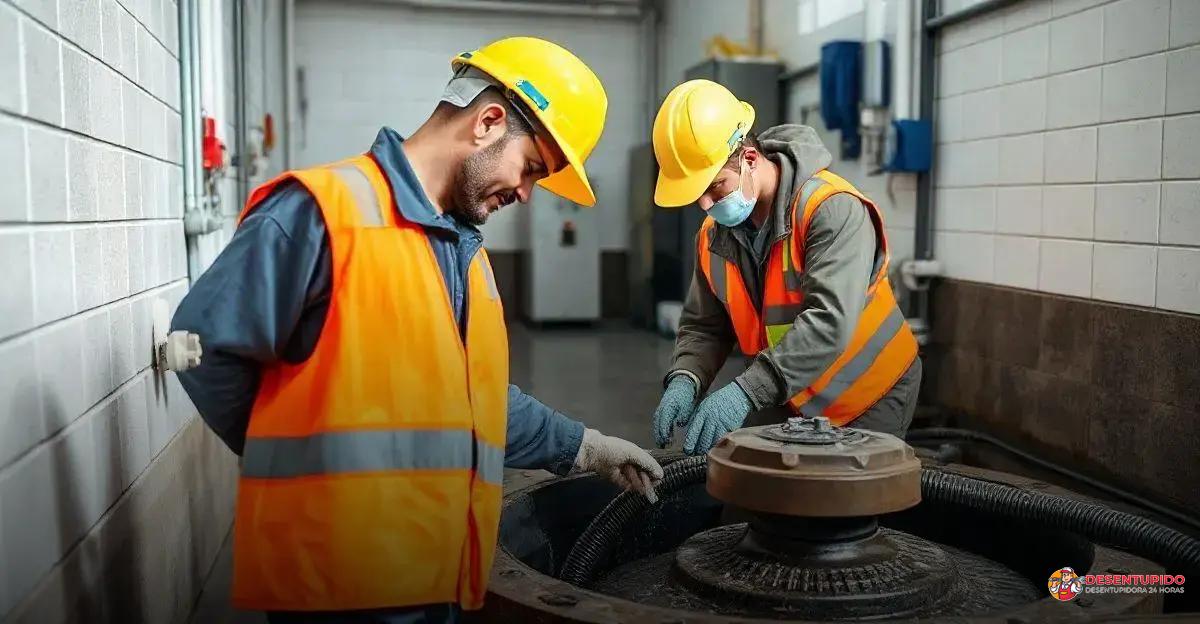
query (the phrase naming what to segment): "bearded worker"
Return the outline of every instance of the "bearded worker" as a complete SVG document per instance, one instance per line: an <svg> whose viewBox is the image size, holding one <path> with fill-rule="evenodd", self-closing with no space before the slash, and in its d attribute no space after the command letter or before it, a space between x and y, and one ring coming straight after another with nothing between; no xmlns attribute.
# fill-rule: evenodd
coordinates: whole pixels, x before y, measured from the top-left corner
<svg viewBox="0 0 1200 624"><path fill-rule="evenodd" d="M534 183L584 206L596 201L582 165L602 134L607 102L601 82L579 58L547 40L518 37L498 41L452 59L454 74L433 114L407 139L384 127L367 153L331 164L286 173L252 192L231 242L183 300L172 326L199 334L205 350L203 364L179 377L207 424L242 458L234 533L233 603L241 608L267 611L271 622L456 622L461 609L478 609L483 602L497 538L503 467L590 471L646 493L663 472L654 459L631 442L603 435L544 405L509 383L507 338L502 306L478 226L507 203L529 201Z"/></svg>

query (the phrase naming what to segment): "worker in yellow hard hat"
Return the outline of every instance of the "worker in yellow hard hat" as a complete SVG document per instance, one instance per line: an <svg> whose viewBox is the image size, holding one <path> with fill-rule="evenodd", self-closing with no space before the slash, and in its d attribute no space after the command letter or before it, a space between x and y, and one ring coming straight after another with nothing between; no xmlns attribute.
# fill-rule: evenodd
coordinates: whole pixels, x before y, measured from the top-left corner
<svg viewBox="0 0 1200 624"><path fill-rule="evenodd" d="M234 531L233 601L242 608L268 611L271 622L442 622L482 605L497 539L503 467L544 468L557 472L590 471L647 494L663 471L648 453L629 442L602 434L544 405L509 383L507 334L499 294L478 226L507 203L528 201L535 183L583 205L596 201L583 166L603 131L607 99L599 79L579 58L551 42L515 36L460 55L451 62L454 72L434 113L407 139L384 127L367 153L326 165L287 173L252 192L231 242L183 300L172 326L198 333L205 352L201 366L181 374L181 382L209 426L242 458Z"/></svg>
<svg viewBox="0 0 1200 624"><path fill-rule="evenodd" d="M755 110L724 87L708 80L692 80L673 88L660 108L653 127L653 146L660 170L654 200L665 208L696 203L707 215L696 238L696 268L680 319L675 352L665 381L666 389L652 422L657 444L666 446L676 426L688 428L682 445L688 453L704 453L734 428L781 421L792 416L828 418L834 425L872 429L902 436L911 422L922 372L916 341L898 306L888 279L889 251L881 210L850 183L828 170L832 158L811 127L784 124L754 133ZM746 358L747 367L735 380L701 400L734 347Z"/></svg>

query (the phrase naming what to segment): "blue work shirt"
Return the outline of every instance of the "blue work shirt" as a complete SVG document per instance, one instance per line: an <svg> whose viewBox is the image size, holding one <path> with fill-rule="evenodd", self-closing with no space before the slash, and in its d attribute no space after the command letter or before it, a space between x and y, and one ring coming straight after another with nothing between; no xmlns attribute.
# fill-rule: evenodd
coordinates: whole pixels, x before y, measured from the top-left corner
<svg viewBox="0 0 1200 624"><path fill-rule="evenodd" d="M207 424L239 455L245 442L245 431L257 393L261 367L277 362L301 363L313 352L327 313L332 291L332 262L326 226L314 197L295 180L282 183L243 220L225 249L191 287L173 318L172 329L183 329L199 334L204 352L200 366L179 374L180 381ZM476 228L437 211L425 194L404 153L400 134L385 126L369 151L388 181L401 217L424 228L444 278L460 331L464 334L467 310L465 277L471 261L482 245L482 235ZM564 475L572 466L584 433L583 425L550 408L510 384L508 392L508 420L504 465L516 468L544 468ZM432 302L413 301L411 305L436 305Z"/></svg>

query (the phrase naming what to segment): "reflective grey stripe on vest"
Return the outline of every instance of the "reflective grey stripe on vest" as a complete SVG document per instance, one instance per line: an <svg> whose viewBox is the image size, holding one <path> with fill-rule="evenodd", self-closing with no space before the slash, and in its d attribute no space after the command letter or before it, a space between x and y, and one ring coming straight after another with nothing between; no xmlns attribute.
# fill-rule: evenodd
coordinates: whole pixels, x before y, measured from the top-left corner
<svg viewBox="0 0 1200 624"><path fill-rule="evenodd" d="M904 326L905 317L898 307L894 306L892 310L858 353L837 372L826 387L799 408L801 413L810 417L819 415L839 396L867 371L890 342Z"/></svg>
<svg viewBox="0 0 1200 624"><path fill-rule="evenodd" d="M405 470L476 469L481 480L498 485L502 483L504 450L475 438L470 430L366 430L342 432L328 432L302 437L251 437L246 440L242 465L242 475L247 478L284 479L318 475Z"/></svg>
<svg viewBox="0 0 1200 624"><path fill-rule="evenodd" d="M364 225L378 227L383 225L382 214L378 197L366 175L353 164L341 164L330 168L345 185L350 192L362 216Z"/></svg>
<svg viewBox="0 0 1200 624"><path fill-rule="evenodd" d="M504 456L504 449L475 438L475 447L478 464L476 468L479 478L488 483L501 485L503 478Z"/></svg>
<svg viewBox="0 0 1200 624"><path fill-rule="evenodd" d="M802 312L805 308L804 304L800 303L798 304L787 304L766 306L763 312L763 323L768 326L775 325L791 325Z"/></svg>
<svg viewBox="0 0 1200 624"><path fill-rule="evenodd" d="M727 288L727 277L726 279L727 265L725 259L709 251L710 259L710 270L709 272L711 285L718 299L723 303L728 303Z"/></svg>
<svg viewBox="0 0 1200 624"><path fill-rule="evenodd" d="M804 211L811 197L822 187L829 183L824 180L815 176L808 179L802 186L799 198L794 208L793 216L794 224L792 236L800 235L799 226L803 220ZM785 289L791 292L802 292L803 274L799 267L790 263L783 274ZM784 254L790 252L790 248L783 250ZM789 237L789 245L794 243Z"/></svg>
<svg viewBox="0 0 1200 624"><path fill-rule="evenodd" d="M488 289L490 297L494 300L499 299L498 289L492 269L488 260L486 260L482 254L477 254L477 260L480 264Z"/></svg>

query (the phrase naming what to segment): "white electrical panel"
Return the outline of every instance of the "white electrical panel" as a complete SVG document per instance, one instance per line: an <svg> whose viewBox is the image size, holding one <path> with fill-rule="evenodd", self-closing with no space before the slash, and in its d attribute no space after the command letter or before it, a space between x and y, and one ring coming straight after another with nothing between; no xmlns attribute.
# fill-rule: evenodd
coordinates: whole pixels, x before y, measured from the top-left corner
<svg viewBox="0 0 1200 624"><path fill-rule="evenodd" d="M534 192L527 216L529 248L525 285L526 297L526 313L532 322L594 321L600 317L600 298L599 207L586 208L540 189Z"/></svg>

